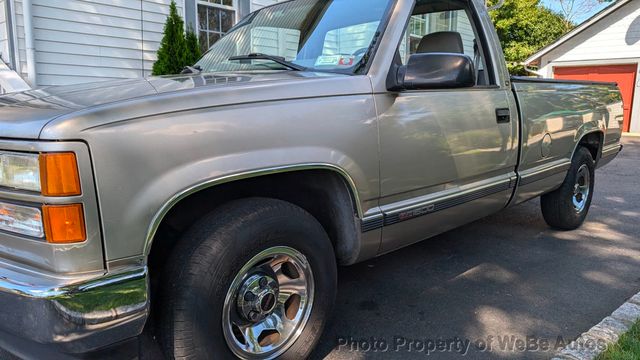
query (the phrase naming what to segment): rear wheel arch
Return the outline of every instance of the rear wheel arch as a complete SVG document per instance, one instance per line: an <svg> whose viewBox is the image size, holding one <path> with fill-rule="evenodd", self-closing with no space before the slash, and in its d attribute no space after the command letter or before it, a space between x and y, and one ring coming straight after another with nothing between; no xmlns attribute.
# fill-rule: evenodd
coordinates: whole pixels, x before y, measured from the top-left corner
<svg viewBox="0 0 640 360"><path fill-rule="evenodd" d="M604 142L604 133L600 130L596 130L582 135L578 142L577 142L571 158L573 159L576 153L580 147L586 148L591 154L596 164L597 164L600 159L602 155L602 151Z"/></svg>

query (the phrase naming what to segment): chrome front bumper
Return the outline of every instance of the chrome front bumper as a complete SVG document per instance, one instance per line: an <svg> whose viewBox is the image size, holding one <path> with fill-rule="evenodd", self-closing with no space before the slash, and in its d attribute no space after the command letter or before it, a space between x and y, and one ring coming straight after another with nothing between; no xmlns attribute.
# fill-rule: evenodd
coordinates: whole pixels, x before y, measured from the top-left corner
<svg viewBox="0 0 640 360"><path fill-rule="evenodd" d="M17 338L23 339L37 346L48 346L61 353L78 354L90 352L137 336L141 334L149 312L148 279L146 267L126 270L111 274L69 279L51 278L25 271L15 266L0 262L0 334L5 333ZM10 347L16 343L0 340L0 347L10 352L17 352Z"/></svg>

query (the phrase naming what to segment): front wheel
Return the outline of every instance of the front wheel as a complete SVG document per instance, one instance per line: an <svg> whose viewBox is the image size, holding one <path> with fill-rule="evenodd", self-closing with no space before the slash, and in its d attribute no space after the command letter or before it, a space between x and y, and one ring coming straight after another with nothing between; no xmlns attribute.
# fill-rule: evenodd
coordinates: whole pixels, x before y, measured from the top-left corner
<svg viewBox="0 0 640 360"><path fill-rule="evenodd" d="M577 150L566 178L561 187L553 192L542 196L541 201L542 213L547 224L554 228L561 230L573 230L579 228L584 222L589 211L592 200L594 190L595 168L594 160L590 152L585 147L581 147Z"/></svg>
<svg viewBox="0 0 640 360"><path fill-rule="evenodd" d="M161 340L166 356L173 359L225 359L234 357L244 359L299 359L308 357L318 340L333 306L337 281L335 256L327 234L315 218L299 207L279 200L254 198L233 202L206 216L187 232L171 258L161 306Z"/></svg>

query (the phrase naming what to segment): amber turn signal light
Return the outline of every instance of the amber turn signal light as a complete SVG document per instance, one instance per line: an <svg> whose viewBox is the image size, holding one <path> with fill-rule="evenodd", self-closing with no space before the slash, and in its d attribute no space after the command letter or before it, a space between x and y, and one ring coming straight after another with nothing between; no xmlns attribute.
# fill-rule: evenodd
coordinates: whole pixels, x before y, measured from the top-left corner
<svg viewBox="0 0 640 360"><path fill-rule="evenodd" d="M45 205L42 207L46 240L50 243L59 244L78 243L86 240L86 231L82 204L73 204L71 205Z"/></svg>
<svg viewBox="0 0 640 360"><path fill-rule="evenodd" d="M40 164L41 189L44 196L75 196L81 194L81 188L76 157L74 153L69 152L67 153L50 153L40 154L39 160Z"/></svg>

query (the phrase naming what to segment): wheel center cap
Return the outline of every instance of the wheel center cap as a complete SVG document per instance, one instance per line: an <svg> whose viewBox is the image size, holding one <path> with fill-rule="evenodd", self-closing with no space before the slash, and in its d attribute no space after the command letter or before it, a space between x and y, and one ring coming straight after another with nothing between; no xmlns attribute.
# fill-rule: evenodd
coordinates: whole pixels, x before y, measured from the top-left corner
<svg viewBox="0 0 640 360"><path fill-rule="evenodd" d="M264 313L270 313L274 308L276 303L275 298L276 300L275 294L273 291L269 291L269 292L262 296L260 301L261 309Z"/></svg>
<svg viewBox="0 0 640 360"><path fill-rule="evenodd" d="M270 315L276 307L279 290L278 283L274 278L268 275L260 274L254 274L248 278L240 289L237 300L237 306L239 314L246 320L255 323L261 321Z"/></svg>

